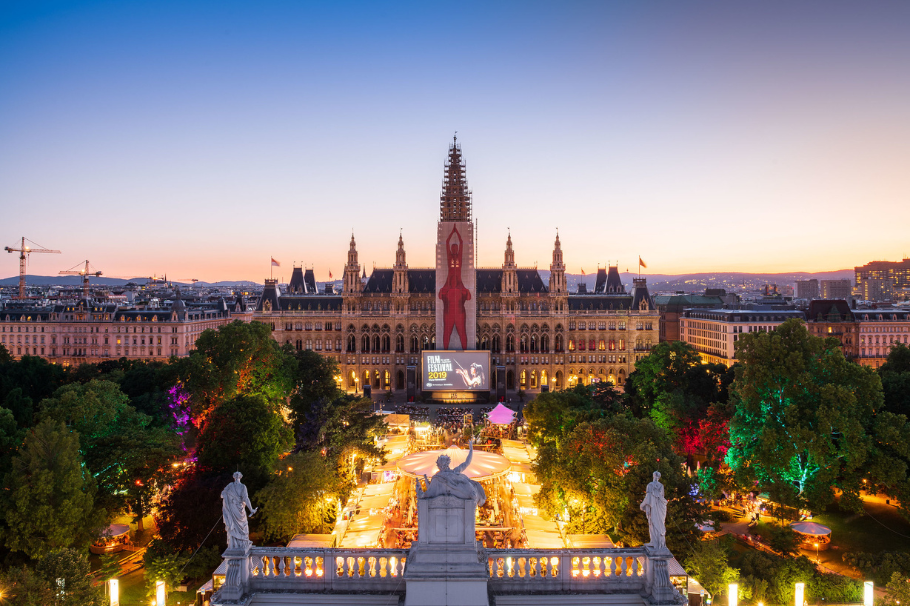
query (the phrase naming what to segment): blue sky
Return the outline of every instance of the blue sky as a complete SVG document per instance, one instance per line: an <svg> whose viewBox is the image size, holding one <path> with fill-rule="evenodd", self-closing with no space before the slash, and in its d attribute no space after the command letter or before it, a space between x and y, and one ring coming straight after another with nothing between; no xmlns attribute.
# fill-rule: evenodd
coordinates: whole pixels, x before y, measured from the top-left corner
<svg viewBox="0 0 910 606"><path fill-rule="evenodd" d="M475 199L481 266L501 265L506 234L510 228L519 264L548 266L557 226L570 272L612 261L633 269L639 254L655 272L830 270L910 254L910 3L904 2L574 2L30 2L0 2L0 241L10 246L22 235L65 254L32 256L31 273L52 274L87 258L107 275L162 274L180 278L258 280L267 275L270 255L289 269L293 261L316 267L317 277L340 276L352 228L363 265L391 266L400 228L412 267L432 265L439 192L447 145L457 129ZM15 256L7 255L0 276L16 274Z"/></svg>

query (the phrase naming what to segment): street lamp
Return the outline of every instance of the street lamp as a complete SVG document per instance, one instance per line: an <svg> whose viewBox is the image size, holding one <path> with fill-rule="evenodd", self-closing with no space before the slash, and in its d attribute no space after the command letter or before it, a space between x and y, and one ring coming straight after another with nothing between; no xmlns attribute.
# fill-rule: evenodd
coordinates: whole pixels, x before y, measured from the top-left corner
<svg viewBox="0 0 910 606"><path fill-rule="evenodd" d="M864 583L863 606L873 606L873 581L865 581Z"/></svg>
<svg viewBox="0 0 910 606"><path fill-rule="evenodd" d="M795 595L794 606L804 606L805 583L799 582L795 584Z"/></svg>
<svg viewBox="0 0 910 606"><path fill-rule="evenodd" d="M359 376L354 378L355 386L355 394L358 393Z"/></svg>
<svg viewBox="0 0 910 606"><path fill-rule="evenodd" d="M738 606L738 583L732 583L728 585L728 606Z"/></svg>
<svg viewBox="0 0 910 606"><path fill-rule="evenodd" d="M816 554L816 558L817 564L820 564L819 553L819 543L817 542L815 542Z"/></svg>

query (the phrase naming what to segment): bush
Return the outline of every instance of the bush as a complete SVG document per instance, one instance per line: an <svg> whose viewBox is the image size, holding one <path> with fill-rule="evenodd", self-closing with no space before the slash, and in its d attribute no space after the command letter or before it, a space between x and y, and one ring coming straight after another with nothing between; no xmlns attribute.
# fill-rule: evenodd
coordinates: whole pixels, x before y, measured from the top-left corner
<svg viewBox="0 0 910 606"><path fill-rule="evenodd" d="M753 601L759 601L762 596L768 604L792 604L793 588L796 582L806 582L806 600L810 602L822 600L836 603L857 602L862 598L862 584L846 577L819 573L809 559L803 556L797 558L781 557L766 553L751 550L744 553L738 563L744 583L750 586L753 594Z"/></svg>
<svg viewBox="0 0 910 606"><path fill-rule="evenodd" d="M873 580L877 586L883 586L890 582L894 574L898 573L905 577L910 576L910 552L880 552L876 554L864 552L847 552L841 557L845 563L858 569L865 578Z"/></svg>
<svg viewBox="0 0 910 606"><path fill-rule="evenodd" d="M772 525L770 528L770 538L769 543L772 548L786 555L792 555L797 554L800 541L799 535L790 528L785 526L780 526Z"/></svg>

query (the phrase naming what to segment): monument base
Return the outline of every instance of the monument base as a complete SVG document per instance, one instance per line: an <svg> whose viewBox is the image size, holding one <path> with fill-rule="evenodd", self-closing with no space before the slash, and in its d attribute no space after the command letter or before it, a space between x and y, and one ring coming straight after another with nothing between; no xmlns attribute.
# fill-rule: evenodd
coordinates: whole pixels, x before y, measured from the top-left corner
<svg viewBox="0 0 910 606"><path fill-rule="evenodd" d="M404 577L406 584L405 606L488 606L487 583L489 576L485 562L481 561L481 552L469 546L438 545L422 545L418 544L413 545L409 553Z"/></svg>

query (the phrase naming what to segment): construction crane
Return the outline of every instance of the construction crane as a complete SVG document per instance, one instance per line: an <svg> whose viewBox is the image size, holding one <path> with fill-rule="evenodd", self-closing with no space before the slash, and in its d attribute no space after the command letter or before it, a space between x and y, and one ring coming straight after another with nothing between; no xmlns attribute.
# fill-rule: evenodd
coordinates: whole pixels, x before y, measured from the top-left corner
<svg viewBox="0 0 910 606"><path fill-rule="evenodd" d="M69 270L61 271L58 273L61 275L79 275L83 276L83 294L84 298L88 299L90 295L89 276L101 277L102 273L101 271L90 272L90 264L88 260L84 260L84 269L76 270L77 265Z"/></svg>
<svg viewBox="0 0 910 606"><path fill-rule="evenodd" d="M26 273L28 256L32 253L51 253L60 254L61 251L48 249L32 241L22 237L20 248L4 247L8 253L19 252L20 267L19 286L19 294L18 298L23 301L26 297ZM32 246L25 245L28 241Z"/></svg>

